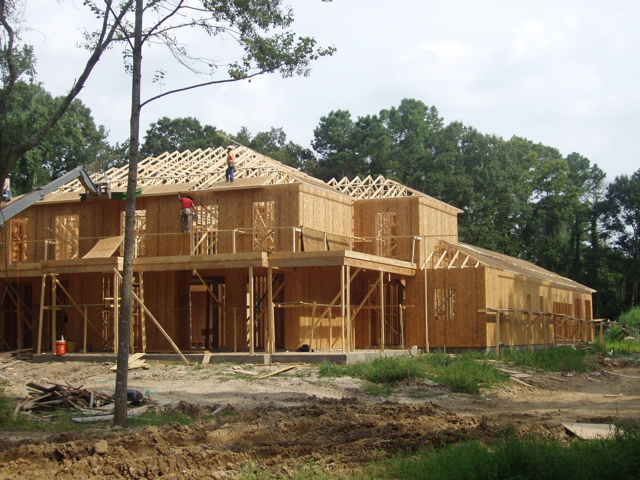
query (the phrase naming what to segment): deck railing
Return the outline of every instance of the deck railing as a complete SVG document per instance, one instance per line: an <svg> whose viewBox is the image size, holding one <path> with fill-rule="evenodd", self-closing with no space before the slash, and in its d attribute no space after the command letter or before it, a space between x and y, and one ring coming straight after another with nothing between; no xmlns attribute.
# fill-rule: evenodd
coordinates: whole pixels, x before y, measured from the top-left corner
<svg viewBox="0 0 640 480"><path fill-rule="evenodd" d="M246 253L254 251L281 252L312 252L345 250L380 256L414 263L420 261L422 250L421 242L425 240L426 236L412 236L364 237L343 235L302 226L257 228L245 227L226 230L202 230L195 228L189 233L164 233L154 234L148 233L136 235L135 246L135 257L189 256ZM2 245L2 257L1 261L9 265L21 263L37 263L49 260L59 260L82 259L101 240L108 237L85 237L65 238L57 237L36 241L17 239ZM112 251L102 253L105 257L124 254L123 242ZM75 249L59 249L54 247L59 243L72 243L80 247ZM66 252L72 252L72 257L60 255Z"/></svg>

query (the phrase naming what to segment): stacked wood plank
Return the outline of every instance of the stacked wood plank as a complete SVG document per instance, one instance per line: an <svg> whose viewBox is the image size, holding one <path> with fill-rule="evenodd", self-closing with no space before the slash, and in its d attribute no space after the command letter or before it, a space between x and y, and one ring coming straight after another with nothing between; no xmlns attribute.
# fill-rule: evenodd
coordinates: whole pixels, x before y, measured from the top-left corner
<svg viewBox="0 0 640 480"><path fill-rule="evenodd" d="M59 408L75 410L80 410L90 408L98 408L105 405L113 403L114 400L112 396L103 392L88 390L81 387L75 387L68 384L65 385L50 383L51 387L44 386L31 382L26 385L29 389L29 396L16 406L15 412L41 412Z"/></svg>

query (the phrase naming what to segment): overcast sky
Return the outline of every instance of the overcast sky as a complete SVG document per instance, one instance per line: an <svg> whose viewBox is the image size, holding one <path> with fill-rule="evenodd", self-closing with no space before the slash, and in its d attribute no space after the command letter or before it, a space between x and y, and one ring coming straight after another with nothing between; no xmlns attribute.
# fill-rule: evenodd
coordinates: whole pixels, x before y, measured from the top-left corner
<svg viewBox="0 0 640 480"><path fill-rule="evenodd" d="M337 109L348 110L354 119L400 105L402 98L413 98L435 107L445 122L460 121L485 133L508 138L515 135L556 148L564 155L577 151L604 170L610 178L638 170L637 142L640 136L640 27L640 2L633 0L448 0L335 0L329 4L320 0L284 0L295 9L295 32L316 38L319 45L337 47L335 55L315 62L310 76L284 80L278 75L265 76L246 82L211 87L166 97L143 108L142 133L160 117L190 117L234 134L244 125L253 134L280 126L291 141L309 147L320 118ZM53 95L62 95L68 90L86 62L87 52L76 47L84 28L96 28L80 0L28 0L23 40L36 48L38 78ZM123 71L121 54L116 50L107 52L79 97L91 109L94 119L109 130L111 143L128 138L130 81ZM195 83L161 55L163 49L156 47L144 52L145 72L144 99L176 85ZM218 59L227 60L229 44L216 39L208 44L197 43ZM165 87L150 83L154 66L169 70Z"/></svg>

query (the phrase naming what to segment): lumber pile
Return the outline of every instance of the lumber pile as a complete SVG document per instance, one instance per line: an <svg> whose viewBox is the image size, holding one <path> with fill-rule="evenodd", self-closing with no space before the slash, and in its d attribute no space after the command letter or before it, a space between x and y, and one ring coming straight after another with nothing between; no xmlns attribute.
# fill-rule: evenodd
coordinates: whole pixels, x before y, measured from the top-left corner
<svg viewBox="0 0 640 480"><path fill-rule="evenodd" d="M80 411L89 408L97 408L114 402L113 396L102 392L93 391L79 387L50 383L51 387L44 386L31 382L26 385L29 389L29 396L16 406L15 413L20 411L25 412L32 412L36 413L59 408L63 408Z"/></svg>

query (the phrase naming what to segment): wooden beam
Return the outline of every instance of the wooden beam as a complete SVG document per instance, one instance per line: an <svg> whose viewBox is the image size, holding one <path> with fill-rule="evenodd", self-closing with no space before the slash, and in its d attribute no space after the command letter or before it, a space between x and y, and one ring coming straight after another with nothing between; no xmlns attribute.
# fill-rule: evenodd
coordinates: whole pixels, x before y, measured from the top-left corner
<svg viewBox="0 0 640 480"><path fill-rule="evenodd" d="M40 355L42 351L42 336L43 330L44 308L45 297L46 285L46 274L42 275L41 290L40 306L39 319L38 338L37 349L37 354Z"/></svg>
<svg viewBox="0 0 640 480"><path fill-rule="evenodd" d="M255 293L254 288L254 280L253 267L250 266L249 269L249 310L250 314L249 329L249 346L251 356L255 353L255 342L254 327L255 329L254 320L255 314L254 297Z"/></svg>
<svg viewBox="0 0 640 480"><path fill-rule="evenodd" d="M268 338L269 344L268 349L268 353L275 354L275 321L273 295L273 281L272 268L268 267L267 276L268 308L268 314L269 334Z"/></svg>
<svg viewBox="0 0 640 480"><path fill-rule="evenodd" d="M380 341L380 345L381 351L384 351L385 335L385 317L384 294L384 278L383 280L384 273L380 271L379 275L379 279L380 311L380 337L381 337Z"/></svg>

